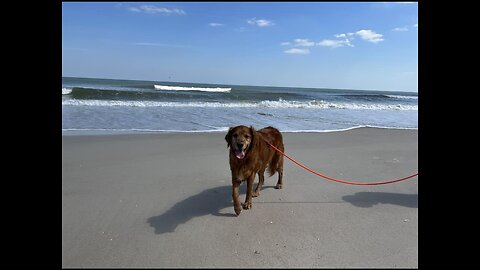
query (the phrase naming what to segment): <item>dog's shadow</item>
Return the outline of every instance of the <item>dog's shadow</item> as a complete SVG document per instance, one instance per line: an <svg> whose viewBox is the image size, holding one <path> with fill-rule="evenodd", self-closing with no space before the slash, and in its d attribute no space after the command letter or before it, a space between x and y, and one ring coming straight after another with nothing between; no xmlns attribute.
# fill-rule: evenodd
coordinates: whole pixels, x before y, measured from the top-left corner
<svg viewBox="0 0 480 270"><path fill-rule="evenodd" d="M343 196L342 199L358 207L366 208L378 204L390 204L402 206L412 208L418 208L418 194L405 194L382 192L359 192L355 194Z"/></svg>
<svg viewBox="0 0 480 270"><path fill-rule="evenodd" d="M185 223L195 217L209 215L224 217L236 217L233 210L233 205L231 193L232 189L232 185L226 185L207 189L195 195L189 197L177 203L164 213L160 215L151 217L146 220L150 226L154 228L156 234L162 234L168 232L174 232L177 226ZM359 192L355 194L343 196L342 199L358 207L371 207L376 204L393 204L413 208L418 208L418 194L404 194L377 192ZM246 194L246 185L241 185L239 194L243 196ZM228 207L231 209L224 214L219 211ZM274 187L264 186L261 190Z"/></svg>
<svg viewBox="0 0 480 270"><path fill-rule="evenodd" d="M168 232L174 232L177 226L186 222L195 217L206 215L210 215L228 217L236 217L233 208L232 195L232 186L230 185L211 188L189 197L177 203L164 213L160 215L151 217L147 219L148 224L155 229L155 234L160 234ZM240 190L240 195L244 195L246 192L246 185L241 185ZM227 207L231 207L231 213L221 213L220 210Z"/></svg>

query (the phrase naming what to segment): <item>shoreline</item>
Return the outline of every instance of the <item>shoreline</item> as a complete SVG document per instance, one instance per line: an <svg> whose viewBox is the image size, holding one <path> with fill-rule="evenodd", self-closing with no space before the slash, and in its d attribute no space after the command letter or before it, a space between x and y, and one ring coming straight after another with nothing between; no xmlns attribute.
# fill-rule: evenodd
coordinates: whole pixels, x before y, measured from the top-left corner
<svg viewBox="0 0 480 270"><path fill-rule="evenodd" d="M253 199L253 208L235 216L231 196L232 191L225 132L209 133L162 133L77 136L62 136L62 267L97 267L252 268L292 267L299 268L418 267L418 176L408 180L384 186L351 186L320 179L286 159L284 163L284 188L280 190L273 189L278 176L266 177L260 196ZM296 133L282 132L287 153L307 166L333 177L360 182L373 182L403 177L418 169L418 130L407 130L372 128L359 128L345 131L316 133ZM244 201L246 184L240 186L240 199Z"/></svg>
<svg viewBox="0 0 480 270"><path fill-rule="evenodd" d="M220 133L224 133L228 131L228 127L216 130L192 130L188 131L176 130L135 130L137 129L129 130L118 130L96 129L62 129L62 136L97 136L120 135L131 135L154 134L187 134ZM283 133L325 133L340 132L358 129L368 128L373 129L402 130L411 130L418 131L418 127L416 128L402 127L392 127L370 126L356 126L342 129L328 130L307 130L285 131L280 131Z"/></svg>

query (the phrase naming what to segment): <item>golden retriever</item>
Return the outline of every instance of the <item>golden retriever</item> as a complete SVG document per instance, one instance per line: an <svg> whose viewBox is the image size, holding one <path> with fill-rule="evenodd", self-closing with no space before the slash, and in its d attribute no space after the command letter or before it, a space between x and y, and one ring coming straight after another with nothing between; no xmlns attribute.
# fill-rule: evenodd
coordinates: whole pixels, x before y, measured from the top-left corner
<svg viewBox="0 0 480 270"><path fill-rule="evenodd" d="M283 167L283 156L272 148L266 142L270 143L283 152L284 152L284 147L282 135L277 128L267 127L257 131L252 127L242 126L230 127L225 139L227 142L227 147L230 147L229 154L229 160L232 177L232 195L234 206L234 211L238 217L242 209L250 209L252 206L252 197L257 197L264 182L264 172L268 166L269 177L278 172L278 180L275 189L282 189ZM241 182L247 180L247 190L245 203L241 204L239 200L239 189ZM259 177L259 181L253 193L253 185L256 173Z"/></svg>

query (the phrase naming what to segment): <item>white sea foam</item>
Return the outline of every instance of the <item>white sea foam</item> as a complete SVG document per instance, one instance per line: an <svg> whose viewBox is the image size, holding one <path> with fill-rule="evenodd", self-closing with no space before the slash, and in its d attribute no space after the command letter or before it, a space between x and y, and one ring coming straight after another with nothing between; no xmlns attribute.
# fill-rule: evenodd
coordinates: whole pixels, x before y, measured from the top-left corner
<svg viewBox="0 0 480 270"><path fill-rule="evenodd" d="M72 88L70 88L62 87L62 95L66 95L71 93L72 92Z"/></svg>
<svg viewBox="0 0 480 270"><path fill-rule="evenodd" d="M170 86L158 85L154 85L154 88L157 90L176 91L195 91L214 92L220 92L229 93L231 90L231 88L222 88L218 87L214 88L191 87Z"/></svg>
<svg viewBox="0 0 480 270"><path fill-rule="evenodd" d="M338 109L369 110L418 110L418 106L414 105L388 104L368 104L346 103L336 103L321 101L286 101L282 100L276 101L246 102L220 103L222 102L170 102L148 101L133 101L111 100L81 100L72 99L62 101L62 105L79 106L114 106L137 107L181 107L204 108L288 108L311 109L327 109L331 108Z"/></svg>
<svg viewBox="0 0 480 270"><path fill-rule="evenodd" d="M99 129L92 129L72 128L62 129L62 134L65 135L104 135L119 134L152 133L209 133L224 132L228 131L229 127L222 127L217 129L207 130L178 130L156 129Z"/></svg>
<svg viewBox="0 0 480 270"><path fill-rule="evenodd" d="M352 109L375 110L417 110L419 107L412 105L390 104L372 104L350 103L342 103L326 102L322 100L318 101L314 100L310 101L288 101L280 100L278 101L264 101L260 102L258 107L281 108L296 108L319 109L326 109L330 108L343 109Z"/></svg>
<svg viewBox="0 0 480 270"><path fill-rule="evenodd" d="M300 130L281 130L282 132L299 133L306 133L310 132L315 133L325 133L334 132L347 131L362 128L368 128L389 129L410 130L418 130L418 128L400 127L388 126L384 126L364 125L356 125L358 126L346 127L348 128L330 129L318 130L314 129L308 130L310 129Z"/></svg>
<svg viewBox="0 0 480 270"><path fill-rule="evenodd" d="M411 96L395 95L386 95L389 97L401 99L413 99L418 100L418 96Z"/></svg>
<svg viewBox="0 0 480 270"><path fill-rule="evenodd" d="M219 128L208 130L177 130L155 129L85 129L77 128L79 129L72 128L62 129L63 135L98 135L105 134L103 135L118 134L145 133L213 133L224 132L228 131L229 127L219 127ZM410 130L418 130L418 128L396 127L377 126L365 125L355 126L346 128L332 129L319 130L315 129L308 130L298 130L280 129L281 132L290 133L324 133L337 132L348 131L361 128L374 128L387 129Z"/></svg>

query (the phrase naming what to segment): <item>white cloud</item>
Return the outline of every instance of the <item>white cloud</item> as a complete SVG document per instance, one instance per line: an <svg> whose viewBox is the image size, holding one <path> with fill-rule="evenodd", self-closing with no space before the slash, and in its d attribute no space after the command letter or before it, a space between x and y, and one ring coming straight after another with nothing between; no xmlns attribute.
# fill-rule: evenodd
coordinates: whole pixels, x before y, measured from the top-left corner
<svg viewBox="0 0 480 270"><path fill-rule="evenodd" d="M253 25L259 26L260 27L264 27L271 26L275 25L273 21L271 21L264 19L259 19L253 18L248 20L247 19L247 23Z"/></svg>
<svg viewBox="0 0 480 270"><path fill-rule="evenodd" d="M283 52L290 54L309 54L310 52L310 50L308 49L292 48L287 50L286 50Z"/></svg>
<svg viewBox="0 0 480 270"><path fill-rule="evenodd" d="M217 23L209 23L209 26L214 27L222 26L225 24Z"/></svg>
<svg viewBox="0 0 480 270"><path fill-rule="evenodd" d="M363 39L369 42L376 43L377 43L384 40L382 34L379 34L371 30L360 30L355 33L355 34L359 36Z"/></svg>
<svg viewBox="0 0 480 270"><path fill-rule="evenodd" d="M316 45L321 46L330 47L335 48L348 46L350 47L354 47L354 45L350 43L351 42L347 39L343 40L337 40L325 39L316 44Z"/></svg>
<svg viewBox="0 0 480 270"><path fill-rule="evenodd" d="M129 10L133 12L147 13L150 14L171 14L184 15L187 13L183 10L179 9L170 9L162 7L158 7L153 5L142 5L138 7L130 7Z"/></svg>
<svg viewBox="0 0 480 270"><path fill-rule="evenodd" d="M295 39L294 42L295 42L294 46L297 47L307 47L314 46L315 44L315 42L311 41L308 39Z"/></svg>
<svg viewBox="0 0 480 270"><path fill-rule="evenodd" d="M393 31L397 31L401 32L404 31L408 31L408 28L406 27L397 27L391 30Z"/></svg>
<svg viewBox="0 0 480 270"><path fill-rule="evenodd" d="M334 35L335 39L324 39L317 43L305 38L299 38L295 39L291 42L281 42L280 45L283 46L290 46L291 48L283 52L293 54L309 54L310 50L307 48L300 48L305 47L320 46L333 48L348 47L355 47L351 41L355 40L355 36L360 36L363 40L374 43L377 43L384 40L382 34L379 34L371 30L360 30L356 32L351 32L336 34ZM398 30L398 29L394 31L406 31L402 29Z"/></svg>
<svg viewBox="0 0 480 270"><path fill-rule="evenodd" d="M338 39L325 39L316 44L318 46L322 46L334 48L345 47L345 46L354 47L354 46L350 41L354 39L354 33L348 32L350 33L345 33L337 34L333 35Z"/></svg>
<svg viewBox="0 0 480 270"><path fill-rule="evenodd" d="M348 33L336 34L334 36L337 38L343 38L352 37L353 40L353 37L354 33L350 33L352 32Z"/></svg>
<svg viewBox="0 0 480 270"><path fill-rule="evenodd" d="M315 46L315 42L312 41L308 39L297 38L296 40L295 38L293 42L284 42L280 43L280 45L285 46L302 47L310 47Z"/></svg>

